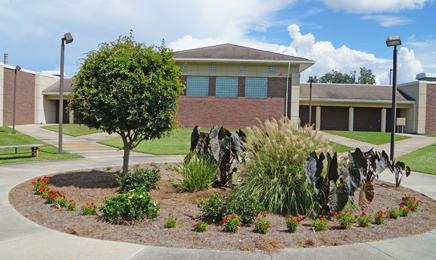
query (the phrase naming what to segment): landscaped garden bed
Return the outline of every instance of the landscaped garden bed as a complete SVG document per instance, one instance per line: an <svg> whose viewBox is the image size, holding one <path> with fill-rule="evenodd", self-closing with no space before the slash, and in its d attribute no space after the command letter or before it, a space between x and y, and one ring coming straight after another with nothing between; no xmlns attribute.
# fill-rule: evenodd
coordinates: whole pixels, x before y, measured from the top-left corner
<svg viewBox="0 0 436 260"><path fill-rule="evenodd" d="M418 210L398 219L387 218L384 224L376 225L374 218L368 227L360 227L356 221L347 229L340 228L339 222L332 216L328 222L329 231L314 232L311 226L313 220L307 218L301 220L301 224L294 233L289 232L285 222L286 215L267 213L264 219L270 223L267 234L263 234L255 231L255 224L239 227L237 233L225 232L221 220L213 224L193 201L199 199L207 200L210 194L219 193L224 195L231 192L232 188L213 188L203 191L191 192L183 192L169 181L172 178L180 178L179 173L174 171L174 165L163 164L158 166L161 174L159 188L149 191L153 201L159 202L162 206L156 219L144 219L140 222L125 222L121 224L112 224L105 221L100 212L96 215L83 215L80 207L93 203L98 207L102 205L104 198L118 196L121 187L113 174L122 167L94 169L54 174L50 176L49 189L62 193L68 200L73 200L77 206L77 211L68 211L66 207L57 207L53 204L47 204L45 200L35 193L32 183L35 179L24 182L10 191L9 198L11 204L25 217L45 227L71 234L86 237L148 245L170 247L224 250L266 250L286 248L333 246L384 240L421 234L436 228L436 202L426 196L403 187L395 188L395 184L374 180L374 188L376 195L364 212L373 216L380 210L387 211L387 207L400 208L404 194L414 196L421 201ZM177 228L164 228L170 213L177 219ZM207 223L207 232L193 232L193 225L200 222ZM157 166L143 164L139 167L152 169ZM357 198L360 190L354 192ZM359 211L353 214L362 215Z"/></svg>

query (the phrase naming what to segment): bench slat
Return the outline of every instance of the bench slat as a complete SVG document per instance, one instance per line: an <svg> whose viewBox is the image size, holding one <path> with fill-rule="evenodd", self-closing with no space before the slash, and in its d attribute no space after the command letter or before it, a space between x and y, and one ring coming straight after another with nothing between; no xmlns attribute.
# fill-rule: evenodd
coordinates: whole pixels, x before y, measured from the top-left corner
<svg viewBox="0 0 436 260"><path fill-rule="evenodd" d="M0 149L17 148L26 148L37 147L41 147L45 145L42 144L30 144L26 145L14 145L0 146Z"/></svg>

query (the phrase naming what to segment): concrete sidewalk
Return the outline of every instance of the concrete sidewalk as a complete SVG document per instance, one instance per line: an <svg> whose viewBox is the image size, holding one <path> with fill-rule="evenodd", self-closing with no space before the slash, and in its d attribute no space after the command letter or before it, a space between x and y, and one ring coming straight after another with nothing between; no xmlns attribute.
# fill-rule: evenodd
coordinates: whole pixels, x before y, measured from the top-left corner
<svg viewBox="0 0 436 260"><path fill-rule="evenodd" d="M100 138L105 138L104 134L95 134L100 136L90 136L78 138L64 137L64 150L74 151L86 157L82 159L4 164L0 165L0 259L115 259L218 259L317 259L435 259L436 251L436 230L422 235L386 241L356 244L345 246L303 249L283 249L279 254L267 255L263 253L184 249L165 248L78 237L46 228L38 225L19 214L10 204L8 198L9 191L15 186L31 178L60 172L90 168L118 165L122 165L122 154L117 153L116 149L98 145L93 142ZM416 173L412 173L410 177L403 180L402 185L424 193L436 200L436 176ZM39 126L18 126L17 130L41 139L57 146L57 133L50 132L42 129L38 130ZM131 158L130 164L156 162L176 162L182 156L157 156L140 154ZM386 173L381 175L392 182L393 178L392 174ZM405 151L412 149L404 146Z"/></svg>

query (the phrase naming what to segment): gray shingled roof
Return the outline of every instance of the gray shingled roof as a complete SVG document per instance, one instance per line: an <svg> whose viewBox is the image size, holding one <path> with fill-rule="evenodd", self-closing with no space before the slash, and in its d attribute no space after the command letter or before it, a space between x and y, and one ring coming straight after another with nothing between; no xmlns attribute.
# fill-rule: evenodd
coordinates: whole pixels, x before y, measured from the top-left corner
<svg viewBox="0 0 436 260"><path fill-rule="evenodd" d="M43 90L42 93L59 93L60 91L60 80ZM63 92L66 93L67 93L71 92L72 82L71 78L64 78Z"/></svg>
<svg viewBox="0 0 436 260"><path fill-rule="evenodd" d="M172 57L176 59L186 59L184 58L193 59L229 59L250 60L254 60L287 61L292 61L315 62L308 59L282 54L245 47L227 43L219 45L199 48L187 50L179 51Z"/></svg>
<svg viewBox="0 0 436 260"><path fill-rule="evenodd" d="M312 99L329 99L336 100L334 99L351 100L371 100L375 101L380 100L392 100L392 86L386 85L372 85L350 84L336 84L316 83L312 83ZM309 98L310 87L310 83L300 83L300 98ZM407 95L397 90L397 96L396 94L397 101L413 101L413 99Z"/></svg>

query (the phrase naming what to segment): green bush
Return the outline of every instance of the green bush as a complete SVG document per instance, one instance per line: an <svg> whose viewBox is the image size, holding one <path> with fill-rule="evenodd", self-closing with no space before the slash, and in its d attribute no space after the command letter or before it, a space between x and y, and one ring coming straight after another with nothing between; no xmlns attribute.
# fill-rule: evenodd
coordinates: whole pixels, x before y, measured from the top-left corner
<svg viewBox="0 0 436 260"><path fill-rule="evenodd" d="M213 158L214 157L197 156L193 155L191 159L183 162L176 170L182 175L182 182L178 183L183 190L190 192L201 190L209 189L213 185L217 178L217 166Z"/></svg>
<svg viewBox="0 0 436 260"><path fill-rule="evenodd" d="M122 187L121 189L121 193L127 192L131 190L135 190L139 189L147 191L147 192L158 187L157 183L161 178L159 169L147 169L137 168L131 173L127 173L120 176L116 174L115 175L118 182Z"/></svg>
<svg viewBox="0 0 436 260"><path fill-rule="evenodd" d="M193 225L193 231L200 232L206 232L207 230L207 224L202 222L199 222Z"/></svg>
<svg viewBox="0 0 436 260"><path fill-rule="evenodd" d="M136 221L141 222L145 213L149 218L155 219L158 215L158 213L161 205L155 202L151 201L152 197L146 190L132 190L132 191L124 193L114 197L105 199L103 204L99 209L102 213L104 218L108 221L114 223L125 222L131 222Z"/></svg>
<svg viewBox="0 0 436 260"><path fill-rule="evenodd" d="M255 231L259 233L264 234L268 233L269 230L268 230L271 226L270 222L265 220L265 214L262 218L258 217L257 218L257 222L255 224Z"/></svg>
<svg viewBox="0 0 436 260"><path fill-rule="evenodd" d="M294 217L287 214L285 218L285 223L289 231L292 233L296 232L296 231L300 224L300 218Z"/></svg>
<svg viewBox="0 0 436 260"><path fill-rule="evenodd" d="M294 215L306 215L310 210L318 211L317 198L313 188L308 182L304 172L304 167L306 160L312 151L316 151L316 153L331 151L327 140L322 139L318 132L309 127L300 127L296 132L293 123L286 118L282 118L278 124L276 120L267 121L259 127L248 128L248 137L245 145L247 149L245 154L247 160L244 170L241 175L242 180L240 186L236 192L240 195L252 197L261 202L266 210L277 213L288 213Z"/></svg>
<svg viewBox="0 0 436 260"><path fill-rule="evenodd" d="M262 205L252 197L245 197L234 194L227 196L220 196L218 193L214 194L210 194L209 200L202 200L200 199L196 202L194 202L202 211L206 213L209 218L214 222L221 221L224 217L233 213L239 215L242 220L242 225L247 226L254 221L254 217L265 211Z"/></svg>
<svg viewBox="0 0 436 260"><path fill-rule="evenodd" d="M388 216L388 213L386 212L384 212L380 210L375 214L375 223L379 225L383 224L385 221L386 216Z"/></svg>
<svg viewBox="0 0 436 260"><path fill-rule="evenodd" d="M388 214L389 218L395 219L398 219L400 217L401 213L401 211L397 208L389 208L391 209L387 209L389 210L387 211L389 215Z"/></svg>
<svg viewBox="0 0 436 260"><path fill-rule="evenodd" d="M311 225L314 229L316 231L329 230L328 224L328 220L324 218L321 217L321 218L314 220Z"/></svg>
<svg viewBox="0 0 436 260"><path fill-rule="evenodd" d="M346 229L350 228L352 224L356 221L356 217L351 215L348 210L342 210L338 215L336 218L341 228ZM332 213L335 215L336 211Z"/></svg>
<svg viewBox="0 0 436 260"><path fill-rule="evenodd" d="M239 229L239 228L242 224L242 220L239 216L234 213L230 216L228 216L224 217L223 221L224 229L226 232L230 232L237 233Z"/></svg>
<svg viewBox="0 0 436 260"><path fill-rule="evenodd" d="M369 215L364 212L362 212L362 213L358 220L358 223L360 227L366 227L371 223L372 219L372 215Z"/></svg>

